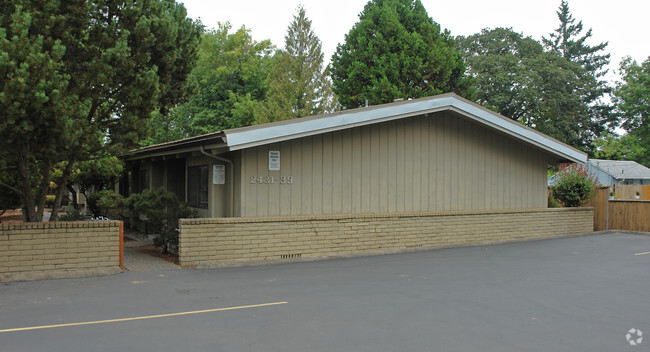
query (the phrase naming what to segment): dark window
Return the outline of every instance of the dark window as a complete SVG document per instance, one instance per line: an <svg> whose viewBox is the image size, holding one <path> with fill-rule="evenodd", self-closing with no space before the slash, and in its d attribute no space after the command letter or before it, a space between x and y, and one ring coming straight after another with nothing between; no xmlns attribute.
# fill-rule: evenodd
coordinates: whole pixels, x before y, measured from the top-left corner
<svg viewBox="0 0 650 352"><path fill-rule="evenodd" d="M150 188L150 170L148 169L141 169L139 173L139 192L141 192L145 190Z"/></svg>
<svg viewBox="0 0 650 352"><path fill-rule="evenodd" d="M208 209L208 166L193 166L188 168L188 204L193 207Z"/></svg>

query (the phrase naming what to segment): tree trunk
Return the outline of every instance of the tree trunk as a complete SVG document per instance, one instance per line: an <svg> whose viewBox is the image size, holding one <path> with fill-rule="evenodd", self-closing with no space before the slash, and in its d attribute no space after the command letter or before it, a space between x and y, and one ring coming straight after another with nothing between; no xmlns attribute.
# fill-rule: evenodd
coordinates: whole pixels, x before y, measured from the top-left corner
<svg viewBox="0 0 650 352"><path fill-rule="evenodd" d="M64 191L66 188L67 181L71 172L74 161L68 161L63 173L62 177L58 181L58 187L56 192L56 196L54 204L49 221L53 222L58 220L58 216Z"/></svg>
<svg viewBox="0 0 650 352"><path fill-rule="evenodd" d="M79 208L77 200L78 194L74 186L70 185L66 185L67 188L70 193L71 193L72 197L72 204L74 208L74 209L79 210Z"/></svg>
<svg viewBox="0 0 650 352"><path fill-rule="evenodd" d="M33 222L37 221L36 218L35 206L36 208L34 193L32 189L31 180L29 146L26 142L21 147L18 158L18 168L21 180L21 197L23 213L23 222Z"/></svg>
<svg viewBox="0 0 650 352"><path fill-rule="evenodd" d="M36 221L39 222L43 221L43 217L46 200L47 195L50 185L50 171L52 163L50 159L48 159L41 161L40 170L42 179L39 187L38 200L38 206L36 212Z"/></svg>

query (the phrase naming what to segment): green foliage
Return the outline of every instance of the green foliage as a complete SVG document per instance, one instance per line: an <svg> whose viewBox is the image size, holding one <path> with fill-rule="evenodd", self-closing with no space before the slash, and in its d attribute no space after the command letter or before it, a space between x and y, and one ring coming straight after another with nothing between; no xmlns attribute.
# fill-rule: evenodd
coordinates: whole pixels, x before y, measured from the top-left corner
<svg viewBox="0 0 650 352"><path fill-rule="evenodd" d="M104 190L93 193L87 197L88 206L94 217L104 217L113 220L123 220L128 214L124 197L110 190Z"/></svg>
<svg viewBox="0 0 650 352"><path fill-rule="evenodd" d="M194 65L202 25L187 18L185 8L173 0L150 0L130 2L68 0L64 1L11 0L0 7L0 86L0 150L8 151L10 166L16 167L20 178L19 187L9 188L20 198L28 221L40 221L54 166L62 161L66 166L56 184L65 184L75 161L87 159L101 152L116 154L138 145L146 132L147 122L154 110L166 115L167 108L183 101L187 93L186 78ZM34 174L38 175L38 185L32 184ZM62 192L56 192L59 200Z"/></svg>
<svg viewBox="0 0 650 352"><path fill-rule="evenodd" d="M493 30L484 30L479 34L459 39L459 47L463 54L475 83L477 97L480 104L495 108L500 114L525 124L566 143L582 149L587 149L592 141L600 132L600 127L594 127L593 122L588 113L588 107L581 98L580 90L584 83L580 75L575 73L582 70L579 66L552 52L545 52L541 44L533 39L507 29L498 28Z"/></svg>
<svg viewBox="0 0 650 352"><path fill-rule="evenodd" d="M549 51L556 53L570 62L577 64L582 70L574 70L575 74L581 77L583 83L577 90L582 100L587 106L591 122L589 126L583 126L592 130L595 136L601 136L603 132L607 131L611 132L617 121L616 115L612 113L612 107L607 98L612 90L605 77L608 71L607 66L610 62L610 54L605 52L608 43L600 43L594 46L587 44L588 40L592 37L592 29L587 30L583 35L583 23L574 19L570 12L567 0L562 0L557 13L560 24L554 33L550 33L548 38L544 37L541 41Z"/></svg>
<svg viewBox="0 0 650 352"><path fill-rule="evenodd" d="M99 158L93 159L76 163L69 179L69 185L78 185L82 193L88 197L89 195L88 191L93 190L97 191L106 189L112 186L117 182L124 171L124 166L122 160L115 156L106 156Z"/></svg>
<svg viewBox="0 0 650 352"><path fill-rule="evenodd" d="M138 216L142 216L146 217L149 229L160 236L155 240L155 244L163 249L163 252L167 252L169 245L178 243L178 222L180 218L194 217L197 214L189 207L185 203L181 203L173 192L168 192L163 188L159 188L154 190L149 189L137 194L133 194L126 199L125 205Z"/></svg>
<svg viewBox="0 0 650 352"><path fill-rule="evenodd" d="M400 98L419 98L447 92L455 92L465 96L469 94L468 81L464 78L465 67L461 54L455 50L453 37L446 31L441 32L440 26L429 17L420 0L374 0L367 3L360 15L360 19L346 36L344 43L339 45L332 58L331 75L335 92L342 106L346 108L356 108L364 105L366 98L370 104L388 103Z"/></svg>
<svg viewBox="0 0 650 352"><path fill-rule="evenodd" d="M561 167L555 178L555 184L551 189L551 196L565 207L578 207L584 205L593 195L598 185L594 177L589 175L585 167L575 164L572 164Z"/></svg>
<svg viewBox="0 0 650 352"><path fill-rule="evenodd" d="M618 84L614 93L614 100L616 104L617 114L622 118L622 127L628 131L631 138L635 139L643 149L635 159L638 162L650 168L650 57L640 65L628 57L621 62L621 72L624 80Z"/></svg>
<svg viewBox="0 0 650 352"><path fill-rule="evenodd" d="M594 157L598 159L615 160L627 160L640 161L642 157L646 152L646 147L640 143L636 136L629 134L619 137L617 137L611 134L608 134L593 141L594 153Z"/></svg>
<svg viewBox="0 0 650 352"><path fill-rule="evenodd" d="M332 91L331 82L323 65L324 60L320 41L311 28L311 22L307 17L303 7L299 7L297 12L288 28L284 49L276 51L271 64L268 80L268 90L266 98L258 107L255 115L256 123L262 123L321 114L333 111L335 104L335 98Z"/></svg>
<svg viewBox="0 0 650 352"><path fill-rule="evenodd" d="M80 210L73 208L68 208L65 214L64 214L59 217L59 221L77 221L88 220L89 216L83 214Z"/></svg>
<svg viewBox="0 0 650 352"><path fill-rule="evenodd" d="M547 205L548 208L557 208L561 207L561 205L553 196L551 192L548 192L548 196Z"/></svg>
<svg viewBox="0 0 650 352"><path fill-rule="evenodd" d="M252 125L254 121L254 114L257 104L265 98L267 89L266 83L273 47L270 41L266 40L259 42L254 41L249 30L244 27L230 34L231 27L229 23L219 24L218 28L203 34L198 54L198 62L191 74L190 79L195 88L196 92L188 102L172 109L168 115L153 116L154 135L145 144L154 144L213 132L221 130Z"/></svg>

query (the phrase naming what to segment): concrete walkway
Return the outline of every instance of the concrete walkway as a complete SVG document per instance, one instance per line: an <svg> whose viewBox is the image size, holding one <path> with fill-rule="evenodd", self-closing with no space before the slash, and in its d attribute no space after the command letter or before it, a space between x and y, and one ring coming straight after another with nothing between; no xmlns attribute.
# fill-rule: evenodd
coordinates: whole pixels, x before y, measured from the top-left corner
<svg viewBox="0 0 650 352"><path fill-rule="evenodd" d="M130 271L150 271L165 270L180 269L180 267L166 260L143 253L138 251L137 248L150 246L151 242L136 239L136 240L124 242L124 266Z"/></svg>

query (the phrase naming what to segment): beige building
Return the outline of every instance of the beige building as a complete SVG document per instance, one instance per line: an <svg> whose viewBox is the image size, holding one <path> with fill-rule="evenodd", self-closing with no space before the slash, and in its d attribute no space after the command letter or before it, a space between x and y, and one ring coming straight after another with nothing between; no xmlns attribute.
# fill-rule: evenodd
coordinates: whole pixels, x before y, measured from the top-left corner
<svg viewBox="0 0 650 352"><path fill-rule="evenodd" d="M187 139L141 148L127 157L128 176L122 188L125 194L151 187L165 187L197 209L201 217L247 217L334 214L344 214L546 208L547 166L565 162L587 163L587 154L453 94L431 97L217 132Z"/></svg>

